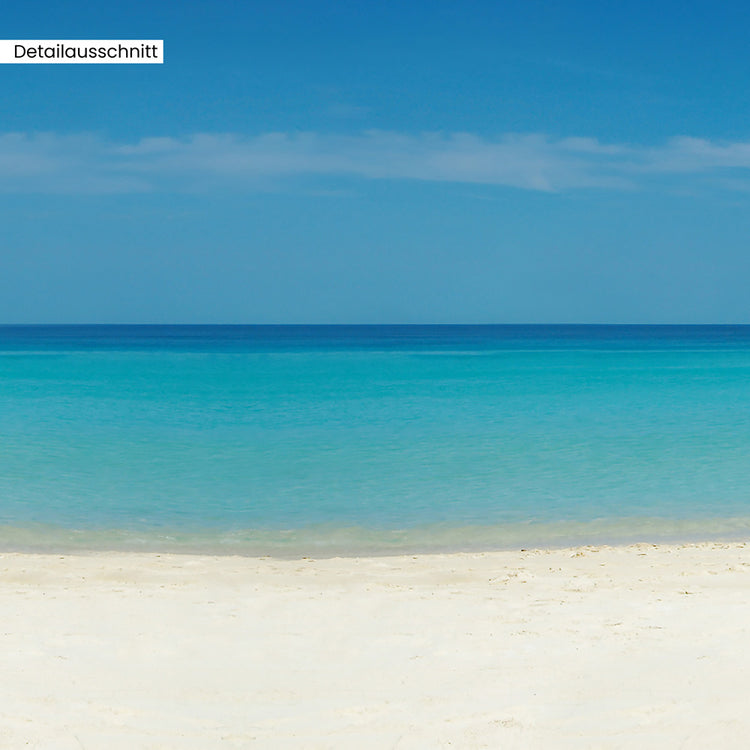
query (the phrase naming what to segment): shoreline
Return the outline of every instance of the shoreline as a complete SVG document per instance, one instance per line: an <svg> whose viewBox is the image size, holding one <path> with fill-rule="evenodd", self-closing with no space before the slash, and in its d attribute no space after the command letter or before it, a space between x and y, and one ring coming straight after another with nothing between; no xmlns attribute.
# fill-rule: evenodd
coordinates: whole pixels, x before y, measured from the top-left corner
<svg viewBox="0 0 750 750"><path fill-rule="evenodd" d="M387 557L401 555L466 554L509 552L525 549L561 550L579 546L618 547L639 544L669 545L740 542L750 538L750 517L727 516L699 518L632 517L583 521L572 520L481 525L439 523L395 529L324 524L288 529L179 529L159 527L111 529L105 528L74 528L38 523L22 526L0 525L0 553L67 555L107 553L180 554L213 556L270 557L290 560L300 557L328 558Z"/></svg>
<svg viewBox="0 0 750 750"><path fill-rule="evenodd" d="M743 542L707 542L349 558L295 559L129 552L61 554L0 553L0 604L5 612L0 652L0 747L202 748L215 746L301 748L537 747L743 747L750 725L745 710L750 672L750 546Z"/></svg>

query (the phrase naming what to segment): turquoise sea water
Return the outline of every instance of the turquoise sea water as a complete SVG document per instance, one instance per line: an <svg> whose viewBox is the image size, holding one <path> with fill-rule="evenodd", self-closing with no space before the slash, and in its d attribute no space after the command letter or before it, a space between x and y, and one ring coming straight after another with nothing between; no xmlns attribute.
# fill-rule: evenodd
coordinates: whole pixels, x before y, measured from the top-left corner
<svg viewBox="0 0 750 750"><path fill-rule="evenodd" d="M326 554L534 546L586 542L744 537L750 529L750 327L546 326L0 326L0 549L176 549L258 554Z"/></svg>

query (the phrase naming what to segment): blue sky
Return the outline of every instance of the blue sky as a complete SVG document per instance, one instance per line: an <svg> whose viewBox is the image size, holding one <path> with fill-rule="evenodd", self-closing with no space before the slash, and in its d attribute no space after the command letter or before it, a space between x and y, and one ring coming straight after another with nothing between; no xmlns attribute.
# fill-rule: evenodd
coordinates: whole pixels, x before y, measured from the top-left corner
<svg viewBox="0 0 750 750"><path fill-rule="evenodd" d="M739 3L460 2L133 2L114 5L59 1L16 3L0 12L4 39L165 39L165 65L2 65L0 113L0 322L226 322L230 323L379 322L750 322L746 280L750 275L750 100L749 7Z"/></svg>

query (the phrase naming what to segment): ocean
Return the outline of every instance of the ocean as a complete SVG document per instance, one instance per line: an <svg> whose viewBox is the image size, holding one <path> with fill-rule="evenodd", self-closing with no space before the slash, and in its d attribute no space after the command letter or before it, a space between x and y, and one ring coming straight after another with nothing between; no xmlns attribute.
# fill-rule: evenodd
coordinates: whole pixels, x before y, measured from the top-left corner
<svg viewBox="0 0 750 750"><path fill-rule="evenodd" d="M0 326L0 550L59 551L108 549L317 556L540 547L586 544L744 538L750 530L750 326Z"/></svg>

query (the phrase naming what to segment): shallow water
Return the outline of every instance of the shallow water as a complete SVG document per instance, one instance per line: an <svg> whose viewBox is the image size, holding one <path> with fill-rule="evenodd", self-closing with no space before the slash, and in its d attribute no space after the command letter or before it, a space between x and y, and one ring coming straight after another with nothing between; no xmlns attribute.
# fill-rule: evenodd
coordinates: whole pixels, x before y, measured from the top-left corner
<svg viewBox="0 0 750 750"><path fill-rule="evenodd" d="M554 545L587 542L742 537L750 518L750 327L594 326L262 326L0 326L0 547L39 549L177 549L265 554L319 554Z"/></svg>

